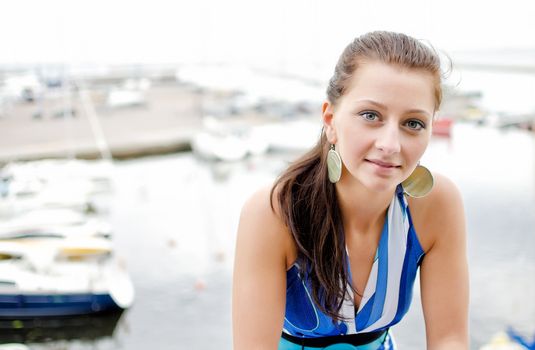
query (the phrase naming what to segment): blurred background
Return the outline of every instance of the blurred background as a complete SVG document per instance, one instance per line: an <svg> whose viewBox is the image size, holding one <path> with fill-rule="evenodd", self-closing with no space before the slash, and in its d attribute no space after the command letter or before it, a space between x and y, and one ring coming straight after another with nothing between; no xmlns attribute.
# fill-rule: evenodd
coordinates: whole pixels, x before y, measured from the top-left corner
<svg viewBox="0 0 535 350"><path fill-rule="evenodd" d="M471 348L480 349L508 341L503 332L512 330L530 342L535 332L535 24L535 4L518 0L494 4L484 1L337 1L316 0L255 2L242 0L153 1L21 1L3 3L0 15L0 297L0 345L20 349L231 349L231 287L234 244L240 209L245 199L260 186L271 183L282 170L316 141L321 131L320 110L326 87L340 53L354 37L374 29L403 32L431 43L443 55L445 69L454 64L445 83L445 100L422 164L455 180L463 195L467 217L471 294L470 314ZM423 349L426 341L418 285L410 313L394 330L400 349ZM53 310L54 318L9 313L37 294L32 310ZM84 307L85 313L74 318L62 315ZM65 299L70 292L87 297L86 301Z"/></svg>

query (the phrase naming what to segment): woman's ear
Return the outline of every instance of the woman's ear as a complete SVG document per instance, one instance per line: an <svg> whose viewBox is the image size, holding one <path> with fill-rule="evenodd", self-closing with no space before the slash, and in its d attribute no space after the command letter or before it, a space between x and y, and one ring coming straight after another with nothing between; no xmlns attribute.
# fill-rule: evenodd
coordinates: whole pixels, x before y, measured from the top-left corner
<svg viewBox="0 0 535 350"><path fill-rule="evenodd" d="M334 120L334 107L332 103L327 100L322 104L322 119L326 136L329 143L334 144L337 142L337 138L335 125Z"/></svg>

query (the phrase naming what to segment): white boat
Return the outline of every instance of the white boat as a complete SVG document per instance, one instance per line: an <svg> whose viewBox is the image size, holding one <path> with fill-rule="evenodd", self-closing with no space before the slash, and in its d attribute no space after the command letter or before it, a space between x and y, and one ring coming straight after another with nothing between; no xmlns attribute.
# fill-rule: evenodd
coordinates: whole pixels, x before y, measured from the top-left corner
<svg viewBox="0 0 535 350"><path fill-rule="evenodd" d="M191 145L194 154L200 158L208 160L237 161L243 159L247 154L247 149L243 141L238 137L233 135L221 134L210 132L200 132L193 137Z"/></svg>
<svg viewBox="0 0 535 350"><path fill-rule="evenodd" d="M99 313L128 308L133 303L134 291L132 283L125 268L114 256L110 240L102 237L65 237L52 236L19 237L0 240L0 318L22 318L68 316Z"/></svg>
<svg viewBox="0 0 535 350"><path fill-rule="evenodd" d="M24 344L14 343L9 343L7 344L0 344L0 350L30 350L30 348Z"/></svg>
<svg viewBox="0 0 535 350"><path fill-rule="evenodd" d="M69 209L39 209L37 210L29 211L0 222L0 239L5 239L21 237L51 236L50 235L65 237L70 236L97 236L110 238L112 234L111 226L107 222L94 218L88 218L80 212Z"/></svg>
<svg viewBox="0 0 535 350"><path fill-rule="evenodd" d="M106 103L108 107L115 108L135 106L141 106L146 104L146 99L144 91L125 89L114 89L109 91L107 98Z"/></svg>
<svg viewBox="0 0 535 350"><path fill-rule="evenodd" d="M15 189L16 182L9 189L7 194L0 199L0 216L7 217L13 216L28 211L35 210L41 208L68 208L82 212L89 212L95 209L91 199L82 188L71 184L52 186L48 185L38 192L34 193L21 192Z"/></svg>
<svg viewBox="0 0 535 350"><path fill-rule="evenodd" d="M260 126L255 128L256 135L258 135L267 141L269 146L269 150L275 152L302 153L312 148L317 142L321 133L321 123L318 121L314 121L306 119L300 119L291 121L271 124Z"/></svg>
<svg viewBox="0 0 535 350"><path fill-rule="evenodd" d="M264 139L262 134L256 132L253 128L247 127L239 127L227 125L223 122L207 116L203 121L204 125L204 130L196 134L193 138L191 144L193 152L199 158L208 160L227 161L238 161L250 155L255 156L263 154L267 151L269 146L268 142Z"/></svg>
<svg viewBox="0 0 535 350"><path fill-rule="evenodd" d="M45 159L36 161L22 162L12 162L5 165L1 170L0 174L4 177L16 181L12 186L26 187L25 194L34 194L43 189L45 185L49 184L53 185L60 184L64 186L66 183L81 186L87 194L92 194L112 191L113 173L113 166L111 162L106 160L91 161L76 159ZM15 188L18 192L23 192L22 189Z"/></svg>
<svg viewBox="0 0 535 350"><path fill-rule="evenodd" d="M151 84L149 79L128 79L122 84L109 90L106 101L106 105L111 108L118 108L127 107L142 106L146 104L146 94Z"/></svg>
<svg viewBox="0 0 535 350"><path fill-rule="evenodd" d="M535 349L535 341L530 345L523 339L519 338L511 329L507 332L500 332L496 333L488 343L479 348L479 350L530 350Z"/></svg>
<svg viewBox="0 0 535 350"><path fill-rule="evenodd" d="M42 160L29 162L15 162L5 165L0 171L0 216L7 217L38 208L69 208L81 211L91 211L95 209L93 201L94 195L112 192L112 166L110 162L106 161L58 160Z"/></svg>

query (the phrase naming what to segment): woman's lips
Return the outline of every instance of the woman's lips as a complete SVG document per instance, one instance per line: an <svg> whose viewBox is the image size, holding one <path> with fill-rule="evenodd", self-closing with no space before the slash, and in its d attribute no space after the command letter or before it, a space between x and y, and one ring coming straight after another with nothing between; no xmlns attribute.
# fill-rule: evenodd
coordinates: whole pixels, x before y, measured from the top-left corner
<svg viewBox="0 0 535 350"><path fill-rule="evenodd" d="M372 159L365 159L365 160L378 166L382 168L396 168L400 167L400 166L393 163L381 161L382 160Z"/></svg>

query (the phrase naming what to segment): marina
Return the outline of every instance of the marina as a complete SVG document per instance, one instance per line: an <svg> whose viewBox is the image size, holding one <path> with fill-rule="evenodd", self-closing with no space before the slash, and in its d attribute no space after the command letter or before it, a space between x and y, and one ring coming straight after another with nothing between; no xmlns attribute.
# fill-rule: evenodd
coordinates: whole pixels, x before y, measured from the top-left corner
<svg viewBox="0 0 535 350"><path fill-rule="evenodd" d="M231 289L234 242L241 207L246 198L261 186L270 184L284 168L315 141L322 131L316 104L305 101L287 102L248 97L238 92L195 86L173 76L144 82L141 78L128 84L139 94L107 93L125 82L120 77L106 82L86 81L84 89L54 90L46 100L11 103L0 117L0 158L2 177L0 184L0 246L6 259L0 261L0 272L14 273L13 264L24 267L26 257L45 270L70 268L68 282L52 281L51 285L78 289L101 286L100 290L115 290L102 285L122 280L112 274L100 282L96 277L90 283L82 276L104 276L103 270L128 272L113 300L119 300L119 309L99 316L100 307L91 300L73 317L16 317L12 320L0 320L0 343L23 343L32 349L177 349L194 349L231 348ZM422 161L426 166L453 179L463 194L467 219L471 293L470 316L471 348L480 349L511 328L529 340L535 329L535 259L535 136L526 127L501 127L485 115L476 95L464 94L444 109L445 122L438 129ZM424 349L425 333L417 285L412 307L404 321L393 331L400 349ZM46 241L46 253L31 254L26 248L28 239ZM100 273L93 270L103 263ZM53 300L66 300L60 295Z"/></svg>
<svg viewBox="0 0 535 350"><path fill-rule="evenodd" d="M440 62L443 96L439 111L421 126L433 135L420 164L453 180L462 196L466 218L469 277L469 348L476 350L535 350L535 42L533 38L534 3L518 1L503 5L486 1L286 1L252 2L247 0L170 2L140 1L95 1L89 2L21 0L3 3L0 27L2 50L0 57L0 350L59 350L232 349L232 282L237 229L243 204L258 188L270 185L292 161L308 150L322 133L321 106L343 48L358 36L377 30L407 34L432 50ZM390 330L398 349L426 349L426 333L418 275L410 309L401 322ZM412 99L413 84L393 95L377 112L379 119ZM344 157L358 148L360 135L344 134L338 149ZM375 73L368 86L381 82L380 94L389 95L390 81ZM396 304L380 302L378 296L373 318ZM451 297L465 286L443 285ZM404 147L423 150L423 144L405 140ZM453 328L447 317L442 317L439 325ZM441 224L445 222L440 211L431 213ZM438 309L456 310L451 305L436 304ZM398 59L407 60L414 53L406 51ZM421 106L407 106L412 116ZM408 303L397 303L398 311Z"/></svg>

